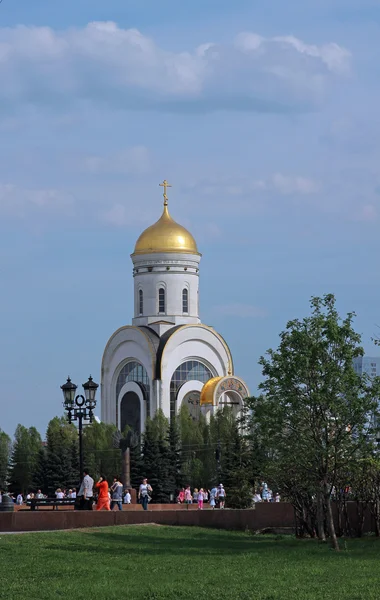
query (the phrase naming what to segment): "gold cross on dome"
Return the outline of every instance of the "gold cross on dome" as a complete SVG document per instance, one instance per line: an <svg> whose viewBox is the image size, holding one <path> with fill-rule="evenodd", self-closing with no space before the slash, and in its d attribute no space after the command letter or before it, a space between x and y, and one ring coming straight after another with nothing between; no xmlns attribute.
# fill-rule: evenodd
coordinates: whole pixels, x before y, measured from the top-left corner
<svg viewBox="0 0 380 600"><path fill-rule="evenodd" d="M164 191L163 195L164 199L164 203L165 207L168 203L167 190L168 187L172 187L172 185L168 183L166 179L161 183L160 182L159 186L164 187Z"/></svg>

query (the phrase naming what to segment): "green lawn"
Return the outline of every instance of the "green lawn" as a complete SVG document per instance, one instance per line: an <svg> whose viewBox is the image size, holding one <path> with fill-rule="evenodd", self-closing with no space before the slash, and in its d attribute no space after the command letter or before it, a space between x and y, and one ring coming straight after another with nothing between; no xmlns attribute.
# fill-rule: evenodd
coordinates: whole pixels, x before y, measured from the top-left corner
<svg viewBox="0 0 380 600"><path fill-rule="evenodd" d="M0 535L0 598L38 600L64 599L81 600L188 600L241 600L245 599L264 600L380 600L380 541L372 537L342 542L342 553L335 553L327 546L312 540L296 540L292 537L254 536L244 533L194 528L181 528L154 526L134 526L16 535Z"/></svg>

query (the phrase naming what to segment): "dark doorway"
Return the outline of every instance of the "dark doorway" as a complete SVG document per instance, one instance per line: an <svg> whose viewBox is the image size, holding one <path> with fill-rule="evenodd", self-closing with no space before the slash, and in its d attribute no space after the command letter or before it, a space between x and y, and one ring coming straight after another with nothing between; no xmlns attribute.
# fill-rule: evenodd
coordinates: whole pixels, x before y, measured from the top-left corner
<svg viewBox="0 0 380 600"><path fill-rule="evenodd" d="M123 397L121 401L120 412L121 416L120 423L122 433L127 425L135 432L139 435L141 434L141 415L140 400L138 396L135 392L129 391Z"/></svg>

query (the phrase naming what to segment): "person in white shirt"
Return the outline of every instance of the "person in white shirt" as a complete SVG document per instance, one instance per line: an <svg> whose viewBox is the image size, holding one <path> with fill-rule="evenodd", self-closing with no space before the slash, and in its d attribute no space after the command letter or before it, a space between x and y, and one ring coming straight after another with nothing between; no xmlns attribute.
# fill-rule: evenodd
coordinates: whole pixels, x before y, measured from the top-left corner
<svg viewBox="0 0 380 600"><path fill-rule="evenodd" d="M93 492L94 480L89 474L87 470L83 471L84 476L77 496L81 498L81 510L92 510L93 500Z"/></svg>
<svg viewBox="0 0 380 600"><path fill-rule="evenodd" d="M127 490L124 496L124 503L126 504L130 504L131 502L131 495L129 491L130 490Z"/></svg>
<svg viewBox="0 0 380 600"><path fill-rule="evenodd" d="M60 488L58 488L55 493L57 499L62 499L64 498L64 494Z"/></svg>
<svg viewBox="0 0 380 600"><path fill-rule="evenodd" d="M16 499L16 503L18 506L22 506L23 504L23 498L22 494L18 494Z"/></svg>

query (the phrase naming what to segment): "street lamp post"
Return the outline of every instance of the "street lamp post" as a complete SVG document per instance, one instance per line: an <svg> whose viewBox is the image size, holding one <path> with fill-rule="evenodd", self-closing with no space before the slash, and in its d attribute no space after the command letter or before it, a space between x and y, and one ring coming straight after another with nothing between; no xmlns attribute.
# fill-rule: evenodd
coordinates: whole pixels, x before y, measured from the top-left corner
<svg viewBox="0 0 380 600"><path fill-rule="evenodd" d="M61 386L64 398L63 404L66 411L69 423L78 421L79 442L80 481L83 476L83 421L88 421L92 423L94 419L94 410L96 406L95 396L99 385L94 382L91 375L87 382L83 384L84 395L75 395L77 387L68 376L67 382Z"/></svg>

